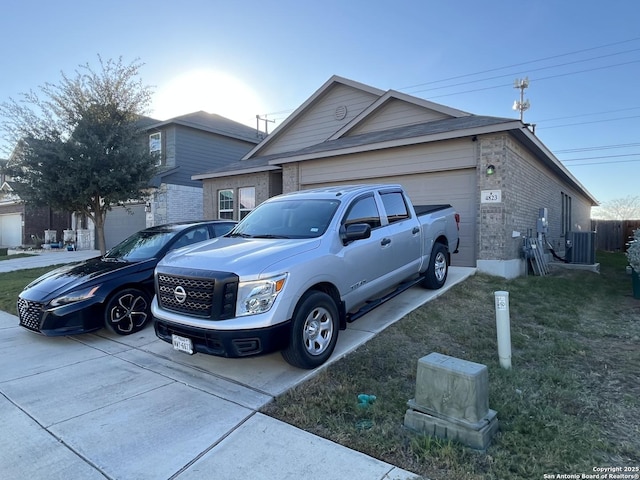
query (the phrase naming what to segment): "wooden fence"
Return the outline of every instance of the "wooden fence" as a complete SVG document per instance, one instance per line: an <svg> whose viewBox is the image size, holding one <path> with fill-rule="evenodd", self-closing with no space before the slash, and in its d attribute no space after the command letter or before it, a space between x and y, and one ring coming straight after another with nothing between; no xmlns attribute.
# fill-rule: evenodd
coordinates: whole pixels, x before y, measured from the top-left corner
<svg viewBox="0 0 640 480"><path fill-rule="evenodd" d="M634 231L640 227L640 220L625 220L621 221L611 220L591 220L591 229L596 232L596 249L613 252L619 251L623 252L626 251L626 244L632 237Z"/></svg>

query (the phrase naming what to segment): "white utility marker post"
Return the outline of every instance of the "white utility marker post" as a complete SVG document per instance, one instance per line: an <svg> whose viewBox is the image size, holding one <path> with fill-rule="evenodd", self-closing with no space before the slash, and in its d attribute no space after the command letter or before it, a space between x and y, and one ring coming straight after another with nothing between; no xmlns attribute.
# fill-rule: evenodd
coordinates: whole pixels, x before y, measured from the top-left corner
<svg viewBox="0 0 640 480"><path fill-rule="evenodd" d="M509 292L505 291L494 291L495 301L497 336L499 361L501 366L506 369L511 369L511 348L510 325L509 302Z"/></svg>

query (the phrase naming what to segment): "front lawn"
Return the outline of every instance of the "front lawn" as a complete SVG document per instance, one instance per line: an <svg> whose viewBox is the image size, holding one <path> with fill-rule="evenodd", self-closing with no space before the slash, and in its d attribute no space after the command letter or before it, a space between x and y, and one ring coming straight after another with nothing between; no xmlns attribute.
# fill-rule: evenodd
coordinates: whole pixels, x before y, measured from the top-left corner
<svg viewBox="0 0 640 480"><path fill-rule="evenodd" d="M594 474L594 467L613 466L640 467L640 301L631 297L631 277L625 273L626 258L621 254L598 253L602 273L554 269L552 276L519 278L511 281L478 274L405 317L343 360L336 362L307 382L276 399L262 412L311 432L431 479L543 479L545 474ZM478 452L450 442L422 437L402 428L408 399L414 398L417 360L433 351L489 366L489 407L498 412L500 428L487 452ZM513 369L505 370L498 364L493 291L509 290ZM375 403L368 409L359 408L357 396L362 393L377 395Z"/></svg>

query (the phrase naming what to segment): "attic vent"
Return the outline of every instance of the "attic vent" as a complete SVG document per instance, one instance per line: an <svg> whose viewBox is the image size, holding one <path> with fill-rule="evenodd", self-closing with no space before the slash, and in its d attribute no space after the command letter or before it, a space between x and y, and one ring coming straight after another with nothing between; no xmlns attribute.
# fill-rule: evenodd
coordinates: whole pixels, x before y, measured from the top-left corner
<svg viewBox="0 0 640 480"><path fill-rule="evenodd" d="M347 107L343 105L336 107L335 114L335 119L338 120L342 120L346 117L347 113Z"/></svg>

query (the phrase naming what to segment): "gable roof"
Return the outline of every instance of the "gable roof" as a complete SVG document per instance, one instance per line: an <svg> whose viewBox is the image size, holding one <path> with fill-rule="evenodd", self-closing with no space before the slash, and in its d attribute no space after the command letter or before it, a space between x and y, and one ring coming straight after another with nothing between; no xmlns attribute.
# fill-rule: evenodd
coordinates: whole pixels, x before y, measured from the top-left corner
<svg viewBox="0 0 640 480"><path fill-rule="evenodd" d="M470 115L458 118L450 118L350 136L343 137L325 142L292 152L277 154L273 155L272 165L300 161L350 153L396 147L475 135L518 128L522 125L519 121L508 118Z"/></svg>
<svg viewBox="0 0 640 480"><path fill-rule="evenodd" d="M241 160L202 174L196 175L191 178L201 180L208 178L278 169L279 164L309 160L355 152L361 152L452 138L457 138L506 129L508 124L512 128L516 128L522 125L519 121L507 118L469 115L461 118L446 119L356 135L330 140L294 151Z"/></svg>
<svg viewBox="0 0 640 480"><path fill-rule="evenodd" d="M221 135L238 139L244 141L255 143L259 143L261 139L256 129L215 114L208 113L204 111L199 111L175 117L164 121L157 121L146 126L144 130L156 130L169 125L179 125Z"/></svg>
<svg viewBox="0 0 640 480"><path fill-rule="evenodd" d="M293 124L307 111L313 107L325 93L337 84L340 84L361 90L379 97L385 93L384 91L364 84L335 75L328 80L301 105L279 125L274 130L274 131L265 138L255 147L243 157L243 160L251 158L256 155L267 146L275 141L286 131L289 126Z"/></svg>
<svg viewBox="0 0 640 480"><path fill-rule="evenodd" d="M459 138L472 137L476 135L505 132L513 136L527 148L531 150L539 160L561 178L572 185L596 206L597 200L529 129L520 119L476 115L395 91L384 91L334 75L265 139L239 161L216 170L192 176L196 180L278 169L283 164L377 150ZM259 156L259 152L273 142L308 111L314 107L330 89L339 84L345 85L378 97L348 123L324 141L292 151ZM390 102L398 100L442 114L444 118L355 134L354 130Z"/></svg>
<svg viewBox="0 0 640 480"><path fill-rule="evenodd" d="M459 117L470 116L471 114L466 112L433 102L402 93L394 90L389 90L381 96L367 108L361 112L358 116L329 138L332 140L339 138L347 134L366 121L371 115L380 110L386 105L394 100L398 100L440 113L449 117Z"/></svg>

